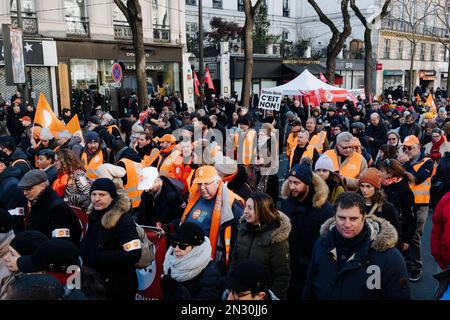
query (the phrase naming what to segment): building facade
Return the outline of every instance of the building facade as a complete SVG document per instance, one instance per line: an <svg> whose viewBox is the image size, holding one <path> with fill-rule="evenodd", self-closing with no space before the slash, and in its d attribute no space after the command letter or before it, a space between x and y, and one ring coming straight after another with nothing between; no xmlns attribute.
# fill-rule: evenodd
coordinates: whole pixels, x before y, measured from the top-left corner
<svg viewBox="0 0 450 320"><path fill-rule="evenodd" d="M49 83L58 98L52 97L55 106L66 107L79 104L82 91L99 92L111 101L113 110L119 111L126 102L127 96L137 89L136 82L132 34L125 17L113 1L109 2L90 0L59 0L55 1L35 0L22 0L24 29L28 26L27 38L40 39L44 38L53 40L57 58L55 82ZM186 42L184 12L185 0L151 0L140 2L142 9L144 45L146 53L148 92L159 90L163 94L179 93L188 100L191 96L192 85L188 78L189 65L184 50ZM3 23L9 23L17 17L14 0L11 7L5 0L0 5L0 18ZM112 78L111 69L114 62L119 62L124 68L121 83L117 85Z"/></svg>

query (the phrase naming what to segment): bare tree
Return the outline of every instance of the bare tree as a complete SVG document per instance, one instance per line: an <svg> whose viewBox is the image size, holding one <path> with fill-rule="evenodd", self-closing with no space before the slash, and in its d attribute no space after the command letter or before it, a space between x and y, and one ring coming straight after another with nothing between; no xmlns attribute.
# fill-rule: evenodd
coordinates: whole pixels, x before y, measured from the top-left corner
<svg viewBox="0 0 450 320"><path fill-rule="evenodd" d="M326 14L322 10L315 0L308 0L308 1L314 9L318 15L321 22L327 25L330 29L332 33L332 36L327 47L327 59L326 63L327 71L327 77L331 84L334 82L334 77L336 66L336 59L339 54L343 48L347 38L351 35L351 30L350 17L348 8L350 0L341 0L341 9L343 22L344 24L342 33L336 26Z"/></svg>
<svg viewBox="0 0 450 320"><path fill-rule="evenodd" d="M114 0L114 2L122 12L126 18L132 31L132 39L135 52L136 77L137 79L137 89L138 103L141 110L144 105L147 101L146 68L146 61L143 37L142 12L139 0L126 0L126 6L123 0Z"/></svg>
<svg viewBox="0 0 450 320"><path fill-rule="evenodd" d="M441 34L434 32L433 27L430 31L429 34L443 45L445 50L449 51L449 55L447 55L447 60L449 60L450 52L450 38L449 40L450 32L450 19L449 21L450 13L450 0L432 0L434 8L433 15L436 17L443 29L445 29L445 34ZM450 81L447 79L447 88L446 86L447 93L450 93ZM450 75L450 61L443 61L448 63L447 75Z"/></svg>
<svg viewBox="0 0 450 320"><path fill-rule="evenodd" d="M262 4L264 0L258 0L253 6L250 0L244 0L245 22L243 30L244 34L244 54L245 58L244 73L244 79L242 89L242 106L249 107L250 101L250 93L252 84L253 68L253 31L255 19L255 16Z"/></svg>
<svg viewBox="0 0 450 320"><path fill-rule="evenodd" d="M413 98L415 78L413 76L414 64L414 60L418 44L422 38L419 34L424 33L427 18L431 13L432 0L397 0L396 3L402 13L403 17L399 17L398 19L393 18L390 23L396 24L401 27L399 31L404 31L405 37L410 43L411 47L411 51L409 75L410 76L409 91L410 97Z"/></svg>
<svg viewBox="0 0 450 320"><path fill-rule="evenodd" d="M385 0L379 15L372 15L367 18L363 15L356 2L356 0L351 0L350 5L352 9L365 28L364 35L364 48L365 52L364 71L364 84L366 99L369 99L372 93L373 83L373 57L372 34L372 29L377 18L383 19L389 12L389 6L392 0Z"/></svg>

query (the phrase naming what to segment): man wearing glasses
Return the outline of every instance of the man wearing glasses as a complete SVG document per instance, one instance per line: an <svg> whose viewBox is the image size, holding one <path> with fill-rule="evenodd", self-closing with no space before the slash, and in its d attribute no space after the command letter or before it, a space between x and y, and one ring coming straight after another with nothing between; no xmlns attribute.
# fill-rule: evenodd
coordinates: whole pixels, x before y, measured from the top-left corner
<svg viewBox="0 0 450 320"><path fill-rule="evenodd" d="M243 213L244 207L244 200L229 189L223 182L217 171L214 167L206 165L198 168L193 175L193 181L194 185L190 191L189 200L181 219L180 225L186 222L192 222L197 224L202 228L204 233L210 239L212 250L211 256L212 260L221 261L220 266L224 272L229 262L230 252L237 235L237 224Z"/></svg>
<svg viewBox="0 0 450 320"><path fill-rule="evenodd" d="M358 186L358 181L357 177L368 168L367 162L362 155L354 151L354 146L353 135L348 132L342 132L337 136L335 148L324 153L326 155L333 161L334 171L339 173L344 179L347 189L356 190Z"/></svg>
<svg viewBox="0 0 450 320"><path fill-rule="evenodd" d="M410 183L411 190L413 191L415 203L414 210L417 221L416 231L412 240L409 251L409 256L407 259L407 264L409 276L409 280L413 282L420 280L422 273L422 265L421 240L425 223L428 215L430 198L431 178L435 171L433 160L424 156L424 152L421 152L421 147L419 139L415 135L410 135L405 138L403 142L403 154L399 155L398 159L402 164L405 170L413 175L415 179L415 183Z"/></svg>

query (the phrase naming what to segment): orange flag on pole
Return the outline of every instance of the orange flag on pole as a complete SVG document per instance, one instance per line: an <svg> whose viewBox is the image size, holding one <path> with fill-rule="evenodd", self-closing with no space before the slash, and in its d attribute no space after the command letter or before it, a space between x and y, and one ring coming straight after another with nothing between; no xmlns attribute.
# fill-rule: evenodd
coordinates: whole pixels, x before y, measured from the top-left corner
<svg viewBox="0 0 450 320"><path fill-rule="evenodd" d="M78 136L81 138L81 142L80 144L84 146L85 144L81 128L77 114L75 114L75 116L68 122L66 126L66 130L71 134L77 136Z"/></svg>
<svg viewBox="0 0 450 320"><path fill-rule="evenodd" d="M65 127L63 123L59 120L49 105L43 93L40 93L39 99L37 105L35 114L34 125L39 124L41 127L48 128L56 138L58 132L62 131Z"/></svg>
<svg viewBox="0 0 450 320"><path fill-rule="evenodd" d="M425 103L426 106L430 107L430 112L433 112L431 113L436 114L437 110L432 94L430 93L427 98L426 102Z"/></svg>
<svg viewBox="0 0 450 320"><path fill-rule="evenodd" d="M199 96L200 96L199 90L198 86L199 88L200 83L197 76L195 70L194 73L194 90L196 95Z"/></svg>

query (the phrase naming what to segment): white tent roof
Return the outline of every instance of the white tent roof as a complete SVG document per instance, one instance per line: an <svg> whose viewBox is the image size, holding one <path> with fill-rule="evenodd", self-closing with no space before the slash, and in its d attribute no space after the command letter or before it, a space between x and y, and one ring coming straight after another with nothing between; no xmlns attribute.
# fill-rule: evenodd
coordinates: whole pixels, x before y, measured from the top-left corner
<svg viewBox="0 0 450 320"><path fill-rule="evenodd" d="M321 89L328 90L343 90L343 88L332 86L323 82L312 74L306 69L299 75L294 79L287 83L279 86L270 88L264 90L281 92L285 95L300 95L301 91L308 91Z"/></svg>

